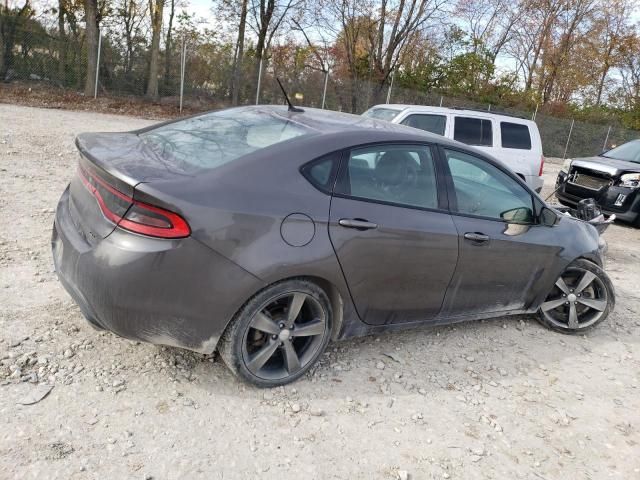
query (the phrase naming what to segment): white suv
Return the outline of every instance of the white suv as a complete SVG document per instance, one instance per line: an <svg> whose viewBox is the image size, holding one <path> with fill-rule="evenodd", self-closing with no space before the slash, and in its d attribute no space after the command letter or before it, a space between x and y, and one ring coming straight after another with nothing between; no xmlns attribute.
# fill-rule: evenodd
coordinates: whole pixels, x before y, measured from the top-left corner
<svg viewBox="0 0 640 480"><path fill-rule="evenodd" d="M363 116L380 119L424 130L474 146L500 160L522 178L535 192L540 192L543 185L543 173L544 159L539 131L535 122L518 117L482 111L425 106L392 104L376 105L365 112Z"/></svg>

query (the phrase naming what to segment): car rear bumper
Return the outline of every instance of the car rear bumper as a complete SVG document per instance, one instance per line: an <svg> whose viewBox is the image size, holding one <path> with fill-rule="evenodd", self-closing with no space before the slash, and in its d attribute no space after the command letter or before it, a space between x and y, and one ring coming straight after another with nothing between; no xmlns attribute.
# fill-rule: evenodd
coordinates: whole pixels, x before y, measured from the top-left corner
<svg viewBox="0 0 640 480"><path fill-rule="evenodd" d="M67 188L59 202L52 232L52 247L55 269L62 284L80 308L85 317L93 326L111 331L123 337L158 344L175 346L204 353L212 353L228 322L247 297L243 296L260 288L261 282L238 266L192 238L174 240L156 239L134 234L118 229L92 247L78 232L69 213L69 196Z"/></svg>
<svg viewBox="0 0 640 480"><path fill-rule="evenodd" d="M561 171L558 176L556 182L557 191L555 196L563 203L572 206L576 206L578 202L586 198L594 198L603 212L610 215L615 214L617 219L632 223L637 221L640 217L640 196L636 190L624 187L611 186L600 191L595 191L587 189L574 185L565 183L566 179L566 173ZM620 206L614 205L620 194L624 195L625 199Z"/></svg>

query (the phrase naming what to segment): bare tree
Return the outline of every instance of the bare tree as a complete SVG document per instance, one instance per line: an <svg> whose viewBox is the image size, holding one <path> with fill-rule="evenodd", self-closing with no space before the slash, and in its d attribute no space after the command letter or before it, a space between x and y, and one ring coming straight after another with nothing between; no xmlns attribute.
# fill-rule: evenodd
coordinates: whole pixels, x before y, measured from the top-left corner
<svg viewBox="0 0 640 480"><path fill-rule="evenodd" d="M256 59L255 74L257 77L260 67L260 62L264 57L276 33L291 10L301 5L304 0L250 0L249 7L252 20L250 24L257 36L256 49Z"/></svg>
<svg viewBox="0 0 640 480"><path fill-rule="evenodd" d="M170 4L170 9L166 35L165 40L165 54L164 77L163 85L165 90L167 90L170 82L171 57L172 53L172 33L174 16L175 14L176 0L169 0Z"/></svg>
<svg viewBox="0 0 640 480"><path fill-rule="evenodd" d="M7 1L4 5L0 4L0 81L4 81L10 69L13 65L14 55L14 48L19 28L24 25L25 21L33 15L33 11L29 0L25 0L25 3L20 7L10 8Z"/></svg>
<svg viewBox="0 0 640 480"><path fill-rule="evenodd" d="M58 0L58 76L58 80L61 85L64 85L66 74L65 76L67 51L67 42L65 24L65 13L66 9L65 0Z"/></svg>
<svg viewBox="0 0 640 480"><path fill-rule="evenodd" d="M114 27L120 31L124 38L125 48L125 73L130 74L133 67L134 50L136 42L136 38L139 34L139 29L145 17L143 4L138 0L120 0L115 9L114 20L118 23Z"/></svg>
<svg viewBox="0 0 640 480"><path fill-rule="evenodd" d="M232 102L233 105L238 105L239 101L239 94L242 87L242 77L241 73L243 65L244 55L244 48L246 24L248 9L248 0L241 0L238 27L238 32L235 50L232 74L232 86L231 84Z"/></svg>
<svg viewBox="0 0 640 480"><path fill-rule="evenodd" d="M317 24L326 32L331 32L336 41L336 47L346 63L351 86L351 110L355 113L358 109L358 99L362 97L361 84L363 75L362 68L363 64L367 64L366 78L375 84L374 97L378 98L391 73L397 66L405 47L416 34L425 30L438 13L442 12L443 0L382 0L379 5L372 0L318 0L314 10Z"/></svg>
<svg viewBox="0 0 640 480"><path fill-rule="evenodd" d="M148 73L148 81L147 85L146 96L151 99L157 99L159 95L158 88L159 63L160 51L160 40L163 18L164 0L149 0L149 11L151 20L152 34L150 57Z"/></svg>
<svg viewBox="0 0 640 480"><path fill-rule="evenodd" d="M596 96L595 105L601 105L603 94L606 79L612 67L621 62L621 50L627 31L626 32L631 8L627 0L610 0L603 5L598 19L596 21L596 37L593 42L595 49L598 53L598 57L601 61L596 89Z"/></svg>
<svg viewBox="0 0 640 480"><path fill-rule="evenodd" d="M473 51L476 54L479 48L485 48L490 54L494 62L505 46L512 38L515 26L525 5L525 0L460 0L455 11L456 17L462 20L466 31L470 38Z"/></svg>
<svg viewBox="0 0 640 480"><path fill-rule="evenodd" d="M99 38L98 19L98 9L97 0L84 0L85 17L86 27L87 53L87 68L84 92L85 96L93 96L96 79L96 73L98 58L98 42Z"/></svg>
<svg viewBox="0 0 640 480"><path fill-rule="evenodd" d="M544 103L552 100L559 74L566 63L579 35L580 29L584 27L589 17L596 7L596 0L565 0L560 11L555 36L546 38L547 44L544 52L543 63L544 71L540 78L538 90Z"/></svg>

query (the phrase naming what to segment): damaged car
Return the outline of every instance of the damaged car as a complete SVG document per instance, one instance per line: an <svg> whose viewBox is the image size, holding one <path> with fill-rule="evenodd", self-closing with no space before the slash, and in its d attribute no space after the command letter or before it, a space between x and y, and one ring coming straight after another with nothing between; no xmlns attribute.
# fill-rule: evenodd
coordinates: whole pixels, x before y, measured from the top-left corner
<svg viewBox="0 0 640 480"><path fill-rule="evenodd" d="M496 159L467 145L405 126L338 112L260 105L215 111L126 133L90 133L78 135L79 165L58 204L52 234L53 259L58 277L91 325L130 339L178 347L209 354L217 350L226 364L242 379L260 387L272 387L294 381L314 366L330 341L422 325L434 325L533 312L550 330L579 334L603 321L615 306L615 291L603 267L604 243L595 226L548 206L525 182Z"/></svg>
<svg viewBox="0 0 640 480"><path fill-rule="evenodd" d="M604 213L615 214L617 218L631 224L636 228L640 228L640 196L637 192L640 188L640 138L626 143L593 157L570 159L566 160L556 180L556 196L563 205L574 207L583 199L593 198Z"/></svg>

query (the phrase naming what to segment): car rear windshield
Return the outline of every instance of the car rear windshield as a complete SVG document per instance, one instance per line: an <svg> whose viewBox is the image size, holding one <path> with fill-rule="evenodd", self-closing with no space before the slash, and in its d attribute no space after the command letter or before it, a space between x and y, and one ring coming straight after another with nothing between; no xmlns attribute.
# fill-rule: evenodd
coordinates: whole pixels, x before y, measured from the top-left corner
<svg viewBox="0 0 640 480"><path fill-rule="evenodd" d="M388 108L373 108L363 113L363 116L370 118L382 120L389 121L393 120L400 112L399 110Z"/></svg>
<svg viewBox="0 0 640 480"><path fill-rule="evenodd" d="M640 163L640 140L634 140L614 148L602 154L604 156L609 158L628 161L638 163Z"/></svg>
<svg viewBox="0 0 640 480"><path fill-rule="evenodd" d="M250 153L299 136L312 133L312 130L269 111L257 110L253 108L237 108L208 113L163 125L140 134L140 138L167 161L171 163L171 167L189 173L216 168Z"/></svg>

